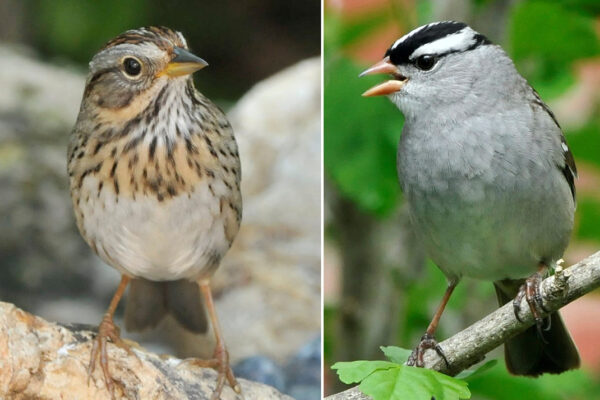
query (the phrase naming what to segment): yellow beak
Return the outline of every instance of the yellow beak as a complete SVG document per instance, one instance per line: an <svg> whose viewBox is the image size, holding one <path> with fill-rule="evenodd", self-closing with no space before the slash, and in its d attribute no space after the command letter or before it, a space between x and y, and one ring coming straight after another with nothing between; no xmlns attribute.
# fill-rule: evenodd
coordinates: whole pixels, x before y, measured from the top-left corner
<svg viewBox="0 0 600 400"><path fill-rule="evenodd" d="M168 63L166 68L159 75L167 75L170 77L176 77L193 73L209 65L207 62L201 58L196 56L188 51L179 47L175 47L174 51L175 57Z"/></svg>

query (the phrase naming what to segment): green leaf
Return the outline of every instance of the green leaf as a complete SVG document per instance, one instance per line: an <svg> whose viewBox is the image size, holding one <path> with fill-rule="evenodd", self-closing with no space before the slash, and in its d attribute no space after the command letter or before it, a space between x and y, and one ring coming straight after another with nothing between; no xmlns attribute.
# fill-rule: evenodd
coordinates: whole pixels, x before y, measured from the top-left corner
<svg viewBox="0 0 600 400"><path fill-rule="evenodd" d="M412 350L406 349L400 347L394 346L381 346L380 348L388 359L393 362L399 364L404 364L412 352Z"/></svg>
<svg viewBox="0 0 600 400"><path fill-rule="evenodd" d="M497 365L484 374L478 375L469 381L469 387L473 394L479 399L508 400L520 399L537 400L593 399L597 398L600 391L600 385L595 374L582 369L570 371L560 374L545 374L535 379L510 375L503 365Z"/></svg>
<svg viewBox="0 0 600 400"><path fill-rule="evenodd" d="M337 373L341 381L347 384L358 383L377 370L382 370L396 367L398 364L386 361L368 361L358 360L360 361L344 362L336 362L331 368L337 371Z"/></svg>
<svg viewBox="0 0 600 400"><path fill-rule="evenodd" d="M431 370L401 365L397 365L396 367L383 370L377 370L365 378L358 388L365 394L372 397L375 400L431 400L432 397L438 400L450 400L469 399L471 395L466 382L459 380Z"/></svg>
<svg viewBox="0 0 600 400"><path fill-rule="evenodd" d="M358 74L363 70L344 57L326 57L326 73L324 85L324 128L327 133L324 137L324 163L327 176L337 187L341 194L352 200L363 210L380 215L388 214L398 203L400 191L396 171L396 153L403 122L402 114L385 98L365 98L360 95L375 83L381 82L382 77L358 78Z"/></svg>
<svg viewBox="0 0 600 400"><path fill-rule="evenodd" d="M463 380L472 378L476 377L492 368L499 362L495 359L493 359L486 362L478 367L474 369L468 369L464 370L455 376L455 378Z"/></svg>
<svg viewBox="0 0 600 400"><path fill-rule="evenodd" d="M593 16L579 12L556 1L544 0L521 2L514 7L510 21L509 32L511 53L519 69L532 82L547 81L552 81L569 70L574 60L595 56L600 50L600 44L595 29L595 21Z"/></svg>

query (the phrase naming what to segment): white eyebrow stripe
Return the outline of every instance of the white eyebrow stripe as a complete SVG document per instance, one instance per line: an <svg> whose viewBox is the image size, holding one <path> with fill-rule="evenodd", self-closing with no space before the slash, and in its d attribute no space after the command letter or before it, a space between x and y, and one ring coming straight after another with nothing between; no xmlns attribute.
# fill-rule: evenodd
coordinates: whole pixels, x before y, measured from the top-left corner
<svg viewBox="0 0 600 400"><path fill-rule="evenodd" d="M398 39L391 47L392 50L405 41L409 38L413 36L417 33L429 27L444 23L444 21L440 21L440 22L431 23L420 27L415 29L407 34Z"/></svg>
<svg viewBox="0 0 600 400"><path fill-rule="evenodd" d="M476 43L476 37L477 33L469 27L465 27L459 31L429 43L427 43L417 48L409 57L410 61L424 54L442 54L454 51L464 51Z"/></svg>

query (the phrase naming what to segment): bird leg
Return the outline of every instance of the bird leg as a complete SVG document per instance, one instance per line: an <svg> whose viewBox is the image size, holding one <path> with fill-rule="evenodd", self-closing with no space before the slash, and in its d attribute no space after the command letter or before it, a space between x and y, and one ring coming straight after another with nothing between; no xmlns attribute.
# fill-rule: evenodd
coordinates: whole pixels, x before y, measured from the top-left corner
<svg viewBox="0 0 600 400"><path fill-rule="evenodd" d="M98 333L95 338L91 353L90 362L88 369L88 383L95 369L97 359L99 358L100 365L104 376L104 381L112 399L115 399L114 392L113 380L110 374L108 367L107 339L117 346L125 350L131 355L137 358L130 348L120 337L120 333L119 329L114 323L113 316L119 302L130 280L130 276L122 275L120 283L98 328Z"/></svg>
<svg viewBox="0 0 600 400"><path fill-rule="evenodd" d="M548 312L543 304L540 287L548 268L544 263L540 263L538 267L538 271L525 280L525 282L521 286L513 302L513 307L516 319L520 322L523 322L519 315L521 308L521 302L523 298L525 298L533 316L534 316L539 337L546 343L542 330L550 330L550 318L547 318L547 324L544 328L544 319L541 315L542 312Z"/></svg>
<svg viewBox="0 0 600 400"><path fill-rule="evenodd" d="M409 357L406 364L410 366L424 367L424 361L423 359L425 350L430 349L434 349L439 356L445 361L447 367L449 367L449 363L443 351L434 337L439 321L452 293L458 282L457 280L453 280L449 284L441 302L434 316L425 333L421 338L419 343Z"/></svg>
<svg viewBox="0 0 600 400"><path fill-rule="evenodd" d="M235 378L229 363L229 355L226 348L220 327L213 301L212 294L208 281L199 281L198 283L201 290L213 329L216 340L215 350L212 359L204 360L196 359L189 361L195 365L202 367L215 369L218 373L217 383L214 391L211 400L219 400L226 380L236 393L241 394L241 387Z"/></svg>

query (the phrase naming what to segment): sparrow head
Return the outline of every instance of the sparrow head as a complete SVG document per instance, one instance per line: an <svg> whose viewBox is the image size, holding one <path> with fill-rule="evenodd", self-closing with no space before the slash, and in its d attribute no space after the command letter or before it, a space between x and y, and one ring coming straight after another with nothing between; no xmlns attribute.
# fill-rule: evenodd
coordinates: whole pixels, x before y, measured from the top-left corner
<svg viewBox="0 0 600 400"><path fill-rule="evenodd" d="M450 21L427 24L414 30L397 40L387 51L382 60L363 72L360 76L383 73L391 75L391 79L366 91L363 96L389 95L391 100L405 113L409 108L420 108L437 103L454 103L478 88L478 81L490 79L498 69L498 63L513 64L499 47L492 44L487 38L463 23Z"/></svg>
<svg viewBox="0 0 600 400"><path fill-rule="evenodd" d="M183 35L166 27L145 27L127 31L111 40L95 55L89 65L90 69L84 94L84 103L91 103L96 108L114 111L134 107L127 114L133 114L165 86L178 82L183 88L190 78L190 74L208 65L205 61L189 52Z"/></svg>

